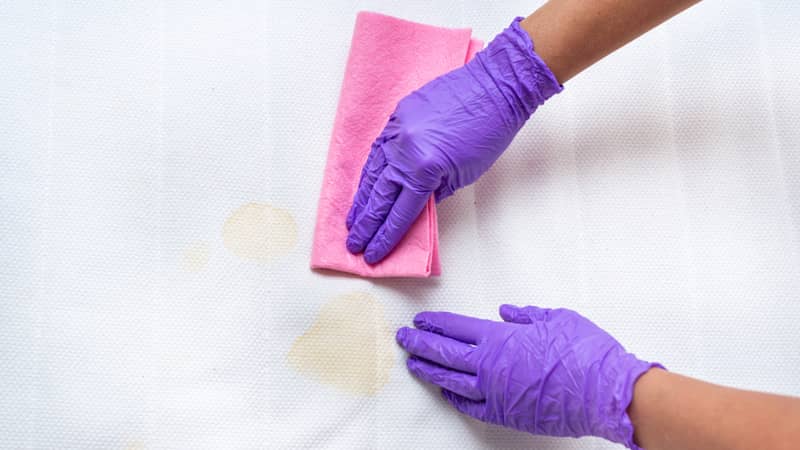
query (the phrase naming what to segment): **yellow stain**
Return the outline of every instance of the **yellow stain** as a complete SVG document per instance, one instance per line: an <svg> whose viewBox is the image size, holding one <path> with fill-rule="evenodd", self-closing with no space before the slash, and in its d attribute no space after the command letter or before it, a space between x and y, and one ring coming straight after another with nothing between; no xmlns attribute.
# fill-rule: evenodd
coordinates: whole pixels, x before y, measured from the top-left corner
<svg viewBox="0 0 800 450"><path fill-rule="evenodd" d="M223 227L223 241L226 248L239 257L262 262L269 262L277 257L287 254L294 248L297 238L297 227L292 215L286 210L273 207L267 204L253 202L245 204L234 211L228 218Z"/></svg>
<svg viewBox="0 0 800 450"><path fill-rule="evenodd" d="M190 272L198 272L202 270L206 267L209 257L210 252L208 244L204 242L193 242L184 249L183 256L183 265L184 269Z"/></svg>
<svg viewBox="0 0 800 450"><path fill-rule="evenodd" d="M382 304L369 294L358 292L337 297L321 309L316 320L306 332L295 340L288 354L288 363L295 370L321 383L358 395L375 395L389 380L389 375L395 359L394 334L384 316Z"/></svg>

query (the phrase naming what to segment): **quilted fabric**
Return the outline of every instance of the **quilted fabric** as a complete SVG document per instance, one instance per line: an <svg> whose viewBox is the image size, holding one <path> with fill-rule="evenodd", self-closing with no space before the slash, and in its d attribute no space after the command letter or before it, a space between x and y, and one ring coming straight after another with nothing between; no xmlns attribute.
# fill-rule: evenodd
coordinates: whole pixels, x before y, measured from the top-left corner
<svg viewBox="0 0 800 450"><path fill-rule="evenodd" d="M371 10L441 27L466 28L487 42L516 16L531 12L544 1L245 0L230 2L206 0L27 0L0 5L0 289L0 449L303 449L620 449L599 439L549 439L482 424L458 414L433 390L408 375L392 334L422 310L446 310L497 320L497 306L505 302L577 309L639 357L660 362L673 371L727 385L800 396L800 82L800 4L794 0L706 0L580 74L538 111L491 170L476 183L437 205L442 276L423 279L368 279L324 274L309 268L320 189L358 10Z"/></svg>

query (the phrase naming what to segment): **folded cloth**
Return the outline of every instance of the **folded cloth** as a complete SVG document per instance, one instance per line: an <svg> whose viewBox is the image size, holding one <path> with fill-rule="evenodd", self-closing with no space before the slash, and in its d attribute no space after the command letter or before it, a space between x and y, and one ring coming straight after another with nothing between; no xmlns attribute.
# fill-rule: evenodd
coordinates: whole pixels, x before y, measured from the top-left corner
<svg viewBox="0 0 800 450"><path fill-rule="evenodd" d="M349 253L345 246L347 234L346 217L358 186L361 169L368 155L373 141L380 133L399 100L412 91L438 76L463 65L483 46L482 42L471 38L471 29L450 29L420 24L375 13L361 12L357 17L330 144L318 209L311 260L311 268L336 270L368 277L426 277L440 274L437 221L435 203L432 197L405 237L388 257L376 265L367 265L362 256Z"/></svg>

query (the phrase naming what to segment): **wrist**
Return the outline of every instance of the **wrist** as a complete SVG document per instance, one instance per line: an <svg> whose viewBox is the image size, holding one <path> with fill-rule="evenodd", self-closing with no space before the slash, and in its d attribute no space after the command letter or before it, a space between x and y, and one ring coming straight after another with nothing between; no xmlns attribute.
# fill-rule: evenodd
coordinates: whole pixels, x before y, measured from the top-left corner
<svg viewBox="0 0 800 450"><path fill-rule="evenodd" d="M496 93L510 103L517 116L521 116L523 122L542 104L552 96L560 92L563 88L547 65L535 51L533 42L527 32L521 28L520 23L524 18L518 17L501 33L492 40L483 51L479 52L470 64L474 65L487 73L493 82L483 84L486 89L497 89Z"/></svg>
<svg viewBox="0 0 800 450"><path fill-rule="evenodd" d="M514 37L515 44L528 63L523 65L527 69L528 77L526 77L528 88L538 90L541 97L538 104L541 104L554 95L562 91L563 87L549 66L541 56L537 53L533 39L527 31L522 28L521 24L524 18L518 17L514 19L509 27L510 34Z"/></svg>
<svg viewBox="0 0 800 450"><path fill-rule="evenodd" d="M606 392L606 396L601 402L599 414L603 417L599 422L598 432L594 434L635 450L641 449L635 443L635 422L630 415L631 406L636 395L636 387L645 375L655 371L665 372L664 367L658 363L651 363L639 360L633 354L625 353L611 370L607 371L608 376L614 377L610 384L614 388Z"/></svg>
<svg viewBox="0 0 800 450"><path fill-rule="evenodd" d="M642 435L645 434L649 426L650 412L651 405L657 405L661 403L658 398L663 389L662 388L667 381L669 373L661 368L657 367L649 370L640 376L633 387L633 397L627 412L634 429L633 441L637 445L643 445Z"/></svg>

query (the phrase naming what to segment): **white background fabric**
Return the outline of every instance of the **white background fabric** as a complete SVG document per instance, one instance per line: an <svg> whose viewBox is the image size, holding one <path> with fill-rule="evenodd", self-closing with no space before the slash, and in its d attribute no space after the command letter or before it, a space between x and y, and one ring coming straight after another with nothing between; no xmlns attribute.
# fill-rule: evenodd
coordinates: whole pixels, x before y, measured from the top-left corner
<svg viewBox="0 0 800 450"><path fill-rule="evenodd" d="M473 28L476 36L489 40L515 16L529 14L542 1L405 1L0 1L0 430L0 448L616 448L597 439L563 440L531 436L473 422L455 413L435 393L406 374L399 349L390 382L374 397L355 397L296 375L285 362L292 341L309 327L320 307L338 295L365 290L381 301L393 328L405 324L422 309L448 310L494 318L500 302L570 307L591 318L642 358L660 361L671 370L734 386L800 396L800 121L800 5L793 1L708 0L580 74L534 116L496 166L477 183L440 205L442 278L430 280L372 281L312 273L308 265L317 198L355 14L364 8L431 24ZM232 209L253 200L289 210L298 226L295 250L267 265L240 259L223 248L220 228ZM208 264L200 273L182 270L183 250L197 240L209 244Z"/></svg>

